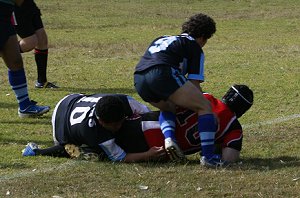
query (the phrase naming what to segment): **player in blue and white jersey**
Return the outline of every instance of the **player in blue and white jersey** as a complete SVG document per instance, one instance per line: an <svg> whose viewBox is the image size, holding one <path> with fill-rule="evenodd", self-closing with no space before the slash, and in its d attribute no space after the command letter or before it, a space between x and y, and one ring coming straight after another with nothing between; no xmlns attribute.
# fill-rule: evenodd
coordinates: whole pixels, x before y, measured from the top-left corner
<svg viewBox="0 0 300 198"><path fill-rule="evenodd" d="M143 100L150 103L161 110L160 119L160 126L165 138L165 147L169 155L174 159L182 159L185 157L176 142L175 133L175 105L192 110L198 114L198 123L205 123L198 126L199 133L201 140L202 153L207 163L218 166L221 157L214 155L214 146L215 134L217 130L217 121L213 113L209 102L202 94L200 83L204 81L204 54L202 48L206 43L208 39L212 37L216 30L216 23L211 17L200 13L189 18L182 26L182 34L174 36L163 36L156 39L152 42L135 68L134 77L134 84L137 91Z"/></svg>
<svg viewBox="0 0 300 198"><path fill-rule="evenodd" d="M134 162L148 160L153 157L157 156L158 157L165 154L164 148L159 147L152 147L147 151L139 153L127 153L115 142L115 137L122 133L124 129L123 128L126 123L139 118L141 113L150 112L149 108L130 97L122 94L96 94L90 95L76 94L72 94L65 97L57 103L52 116L53 136L54 142L57 146L50 149L55 150L62 151L58 148L66 147L66 145L72 145L80 146L85 145L100 155L104 155L112 161ZM25 156L38 155L43 153L34 153L34 145L30 146L27 146L23 154ZM48 150L43 152L52 152Z"/></svg>

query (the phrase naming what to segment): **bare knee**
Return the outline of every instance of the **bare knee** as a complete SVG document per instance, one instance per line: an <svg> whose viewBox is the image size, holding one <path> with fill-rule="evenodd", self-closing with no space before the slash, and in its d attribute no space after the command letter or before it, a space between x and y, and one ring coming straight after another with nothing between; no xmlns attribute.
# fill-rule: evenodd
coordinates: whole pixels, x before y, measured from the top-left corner
<svg viewBox="0 0 300 198"><path fill-rule="evenodd" d="M38 39L36 35L32 35L32 36L27 37L21 40L20 41L19 43L22 51L25 52L27 52L33 50L38 44Z"/></svg>

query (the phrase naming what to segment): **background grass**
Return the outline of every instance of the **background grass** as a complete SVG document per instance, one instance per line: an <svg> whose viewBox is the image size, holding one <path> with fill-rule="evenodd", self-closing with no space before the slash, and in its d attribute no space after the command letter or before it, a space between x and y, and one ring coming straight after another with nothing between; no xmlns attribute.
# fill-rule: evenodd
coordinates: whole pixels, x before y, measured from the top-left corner
<svg viewBox="0 0 300 198"><path fill-rule="evenodd" d="M50 197L54 196L67 197L297 197L300 193L299 187L300 147L299 135L300 123L300 76L300 2L296 0L217 0L187 1L175 0L161 1L157 0L133 1L63 0L36 0L43 13L43 19L49 38L49 64L48 75L49 81L55 81L62 87L57 90L35 90L36 69L32 53L23 54L29 87L30 97L41 104L50 105L53 109L57 101L65 95L73 92L90 93L123 93L131 95L143 103L133 88L133 70L140 57L150 42L157 36L180 33L181 24L190 16L201 11L213 17L217 23L217 32L204 48L206 55L206 81L203 85L204 89L220 98L232 83L245 83L255 91L255 105L240 120L245 127L242 155L242 162L231 168L218 170L206 169L199 165L198 155L190 156L191 161L187 164L162 164L156 163L116 164L109 162L87 162L47 157L21 158L21 151L28 141L33 141L44 147L52 145L51 113L37 119L19 119L17 113L17 103L7 81L7 71L2 60L0 70L0 109L1 113L0 124L0 197ZM293 119L283 122L284 118L291 118L295 115ZM273 124L263 124L274 119Z"/></svg>

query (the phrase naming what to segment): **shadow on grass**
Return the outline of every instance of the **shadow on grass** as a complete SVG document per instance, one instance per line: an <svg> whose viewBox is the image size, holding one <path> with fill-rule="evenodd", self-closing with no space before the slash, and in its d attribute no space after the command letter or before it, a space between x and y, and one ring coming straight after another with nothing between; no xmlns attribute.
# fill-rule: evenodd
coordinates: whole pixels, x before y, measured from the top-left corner
<svg viewBox="0 0 300 198"><path fill-rule="evenodd" d="M291 167L300 167L300 158L296 157L286 156L279 156L281 157L271 158L243 158L240 162L229 165L226 169L235 170L256 170L261 171L274 170L286 168ZM177 162L159 161L161 162L155 161L151 161L147 163L143 163L142 162L143 166L151 168L151 167L155 167L159 166L164 167L164 166L168 167L173 166L182 166L182 165L186 166L190 165L194 166L195 165L199 165L200 167L200 163L199 160L193 159L186 162Z"/></svg>
<svg viewBox="0 0 300 198"><path fill-rule="evenodd" d="M242 164L238 165L243 169L251 169L263 171L270 170L280 169L290 167L300 167L300 158L296 157L286 156L278 156L280 157L270 158L243 158L242 160Z"/></svg>

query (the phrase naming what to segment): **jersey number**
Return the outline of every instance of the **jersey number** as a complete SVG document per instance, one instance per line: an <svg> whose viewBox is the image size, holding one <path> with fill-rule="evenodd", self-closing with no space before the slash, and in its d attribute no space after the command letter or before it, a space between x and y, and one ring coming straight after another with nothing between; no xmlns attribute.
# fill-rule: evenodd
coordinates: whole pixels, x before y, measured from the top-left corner
<svg viewBox="0 0 300 198"><path fill-rule="evenodd" d="M87 113L91 108L89 107L76 107L71 113L70 118L70 122L71 126L77 124L81 123L84 119L85 118Z"/></svg>
<svg viewBox="0 0 300 198"><path fill-rule="evenodd" d="M200 145L200 141L198 129L198 123L196 118L195 117L195 113L189 110L185 110L185 111L178 113L176 115L180 130L184 131L186 141L192 146L196 146Z"/></svg>
<svg viewBox="0 0 300 198"><path fill-rule="evenodd" d="M84 97L77 102L78 103L88 103L88 105L81 107L75 107L71 113L70 118L70 122L71 126L77 124L81 123L86 117L87 114L90 110L98 101L101 97ZM90 113L92 114L93 112ZM91 116L93 115L89 115Z"/></svg>
<svg viewBox="0 0 300 198"><path fill-rule="evenodd" d="M167 37L161 38L154 42L154 45L152 46L148 49L151 54L156 53L160 51L166 50L166 49L172 42L176 40L176 36L171 36Z"/></svg>

